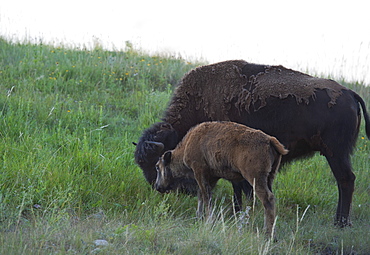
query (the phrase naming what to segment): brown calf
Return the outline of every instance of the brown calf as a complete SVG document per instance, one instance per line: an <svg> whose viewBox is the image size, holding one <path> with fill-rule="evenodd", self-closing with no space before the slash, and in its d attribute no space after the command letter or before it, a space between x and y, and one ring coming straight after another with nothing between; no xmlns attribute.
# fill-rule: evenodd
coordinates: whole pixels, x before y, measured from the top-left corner
<svg viewBox="0 0 370 255"><path fill-rule="evenodd" d="M267 234L271 234L275 218L275 199L271 189L273 180L279 167L282 156L287 154L288 152L280 142L274 137L268 135L259 130L252 129L243 125L231 122L204 122L192 128L174 150L165 152L156 165L157 171L157 176L155 187L159 192L165 192L171 190L172 180L178 177L195 178L199 186L197 216L200 217L203 215L203 209L206 204L207 217L211 215L211 191L219 179L223 178L228 180L237 181L244 179L254 186L256 194L263 204L265 211L265 227Z"/></svg>

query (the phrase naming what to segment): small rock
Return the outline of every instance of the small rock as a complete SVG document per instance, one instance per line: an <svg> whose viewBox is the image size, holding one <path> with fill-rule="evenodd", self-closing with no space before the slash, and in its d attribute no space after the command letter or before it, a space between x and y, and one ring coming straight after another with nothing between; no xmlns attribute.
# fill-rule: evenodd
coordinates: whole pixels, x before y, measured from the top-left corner
<svg viewBox="0 0 370 255"><path fill-rule="evenodd" d="M96 240L95 239L94 244L97 246L105 246L109 245L108 241L100 239Z"/></svg>

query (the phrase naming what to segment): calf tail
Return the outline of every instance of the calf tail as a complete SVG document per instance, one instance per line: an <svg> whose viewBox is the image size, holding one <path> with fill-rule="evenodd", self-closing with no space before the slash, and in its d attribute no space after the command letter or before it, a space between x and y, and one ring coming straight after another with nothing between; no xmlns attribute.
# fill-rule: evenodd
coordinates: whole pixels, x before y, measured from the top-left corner
<svg viewBox="0 0 370 255"><path fill-rule="evenodd" d="M270 143L275 149L279 154L284 155L288 154L289 151L286 149L284 147L276 138L271 136L270 139Z"/></svg>
<svg viewBox="0 0 370 255"><path fill-rule="evenodd" d="M370 139L370 119L368 114L366 108L365 104L362 98L356 93L354 93L354 96L356 100L360 103L363 113L365 121L365 128L367 137Z"/></svg>
<svg viewBox="0 0 370 255"><path fill-rule="evenodd" d="M281 161L283 155L286 155L289 151L285 149L283 145L274 137L270 136L270 141L271 149L273 152L274 158L272 163L270 175L269 179L270 179L269 183L270 189L271 191L272 181L274 178L279 169Z"/></svg>

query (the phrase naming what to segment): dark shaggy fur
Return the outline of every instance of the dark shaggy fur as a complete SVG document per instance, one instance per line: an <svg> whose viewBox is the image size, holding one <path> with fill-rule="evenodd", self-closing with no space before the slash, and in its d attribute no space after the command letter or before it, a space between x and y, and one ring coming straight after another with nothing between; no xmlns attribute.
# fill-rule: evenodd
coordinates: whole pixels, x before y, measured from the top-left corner
<svg viewBox="0 0 370 255"><path fill-rule="evenodd" d="M218 63L197 68L185 75L178 85L163 118L163 122L171 125L173 130L162 134L162 142L167 135L172 136L175 131L177 135L177 141L171 139L171 146L165 145L166 149L172 149L185 135L190 128L202 122L209 121L231 121L239 123L258 129L277 138L290 152L282 158L282 162L288 162L297 158L310 156L317 152L325 156L337 181L339 193L339 198L336 216L336 221L340 226L350 225L349 216L353 193L355 176L352 171L350 159L350 155L357 139L361 118L361 108L365 119L367 136L370 137L370 121L362 98L354 92L330 80L317 78L279 66L267 66L250 64L242 60L235 60ZM149 163L144 166L137 160L143 171L145 176L151 175L155 176L155 162L164 151L153 153L154 148L146 146L143 142L139 142L135 154L135 158L146 158ZM233 183L236 201L238 204L241 198L241 190L250 191L250 187L243 182L243 186ZM149 133L154 134L159 131L156 123L152 128L145 131L140 141L145 140ZM154 183L154 178L150 180L146 178L150 183Z"/></svg>

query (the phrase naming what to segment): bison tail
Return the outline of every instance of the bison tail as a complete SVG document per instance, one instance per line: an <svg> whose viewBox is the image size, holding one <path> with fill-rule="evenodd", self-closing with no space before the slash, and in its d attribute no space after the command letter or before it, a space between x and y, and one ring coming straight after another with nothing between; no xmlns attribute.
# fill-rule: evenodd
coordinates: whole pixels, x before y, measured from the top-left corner
<svg viewBox="0 0 370 255"><path fill-rule="evenodd" d="M274 137L270 137L270 142L271 144L276 150L279 154L284 155L288 154L289 151L286 149L285 149L284 145L283 145Z"/></svg>
<svg viewBox="0 0 370 255"><path fill-rule="evenodd" d="M367 137L370 139L370 119L368 114L366 108L365 104L362 98L356 93L354 93L354 96L356 100L360 103L363 113L365 121L365 128Z"/></svg>

